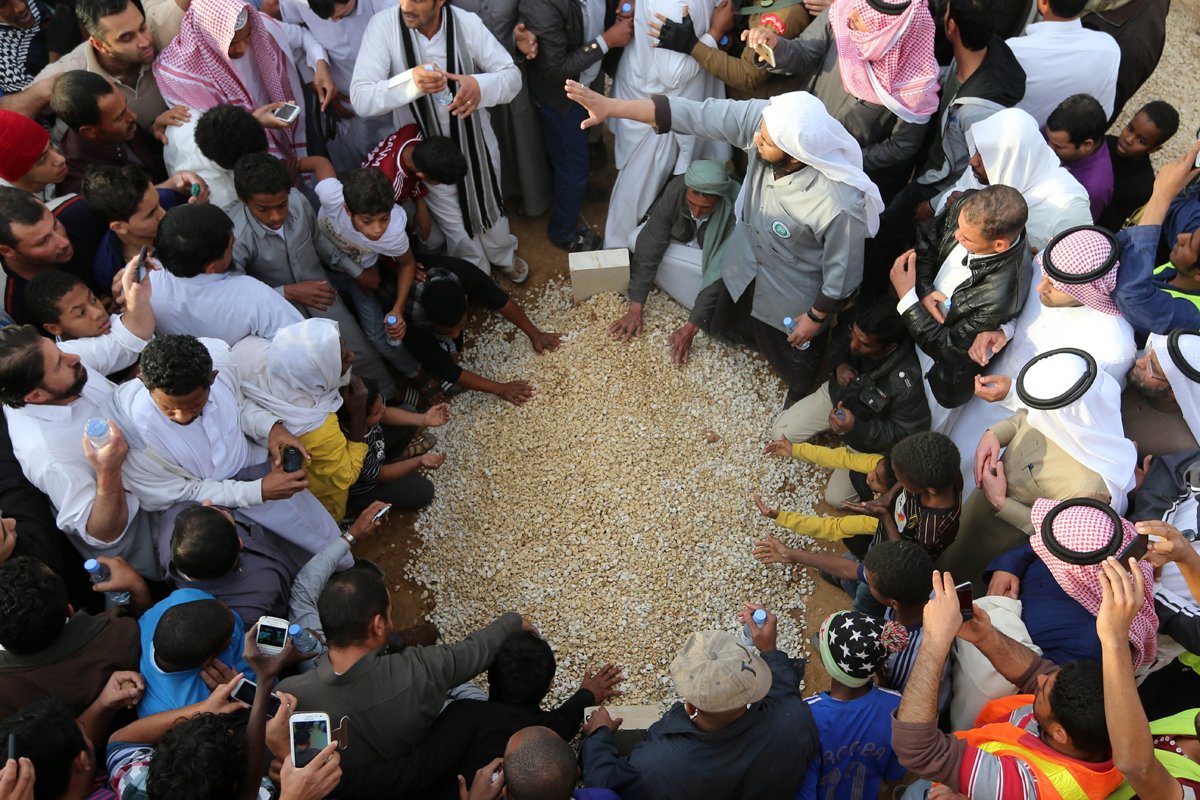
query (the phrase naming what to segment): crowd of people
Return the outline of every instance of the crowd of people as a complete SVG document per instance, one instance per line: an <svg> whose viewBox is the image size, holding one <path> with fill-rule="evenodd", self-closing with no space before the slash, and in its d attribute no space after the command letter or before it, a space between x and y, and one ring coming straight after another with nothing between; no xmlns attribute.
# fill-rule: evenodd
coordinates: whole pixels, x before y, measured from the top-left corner
<svg viewBox="0 0 1200 800"><path fill-rule="evenodd" d="M5 278L0 344L0 682L0 800L457 797L463 800L769 798L1195 799L1200 785L1200 141L1153 169L1182 120L1166 100L1126 106L1160 61L1170 0L725 0L693 7L678 0L0 0L0 260ZM621 694L622 668L609 662L583 672L577 692L549 711L556 656L531 619L510 612L453 644L427 623L396 631L388 575L354 548L377 534L389 512L427 506L448 452L436 439L456 395L474 390L520 406L537 390L528 380L497 381L459 366L467 323L514 325L540 355L564 342L529 319L516 298L530 271L508 219L546 215L547 241L570 254L611 247L630 250L629 308L607 328L617 346L643 333L645 302L656 284L691 311L670 339L670 358L685 370L697 335L760 352L788 390L783 410L764 424L764 458L800 459L830 470L823 514L798 514L755 495L757 511L788 531L758 541L753 558L815 570L844 595L845 608L812 623L812 652L831 679L830 690L802 697L805 662L777 648L777 626L797 624L753 603L705 631L662 631L680 644L668 676L679 698L632 749L603 703ZM582 219L584 201L609 199L603 233ZM599 125L611 131L616 181L604 184L609 153Z"/></svg>

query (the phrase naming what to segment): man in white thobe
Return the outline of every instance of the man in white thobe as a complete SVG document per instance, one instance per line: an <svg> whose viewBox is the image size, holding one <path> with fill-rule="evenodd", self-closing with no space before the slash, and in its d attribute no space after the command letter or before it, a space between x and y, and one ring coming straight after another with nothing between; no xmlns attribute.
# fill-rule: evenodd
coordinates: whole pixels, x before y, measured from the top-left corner
<svg viewBox="0 0 1200 800"><path fill-rule="evenodd" d="M236 365L228 346L216 339L201 340L188 336L160 336L143 351L141 380L122 384L113 395L113 416L127 434L130 451L123 468L124 480L145 508L162 511L182 501L211 501L214 505L235 508L268 531L314 555L341 534L338 525L308 489L304 471L283 472L279 456L283 446L305 449L277 417L244 396ZM347 555L341 567L349 567L353 560Z"/></svg>
<svg viewBox="0 0 1200 800"><path fill-rule="evenodd" d="M1006 43L1026 73L1026 87L1024 97L1016 106L1033 116L1039 128L1044 126L1051 112L1070 95L1082 93L1095 97L1109 116L1113 114L1118 71L1121 60L1120 49L1115 39L1107 33L1084 28L1079 20L1085 4L1083 0L1037 0L1036 6L1043 19L1026 27L1025 35L1007 39Z"/></svg>
<svg viewBox="0 0 1200 800"><path fill-rule="evenodd" d="M977 342L972 356L987 365L987 374L976 378L976 397L969 401L946 432L960 448L964 485L971 486L975 448L981 433L1022 408L1012 387L1023 367L1038 354L1060 348L1073 348L1090 353L1099 368L1110 375L1123 388L1137 351L1132 327L1121 315L1112 297L1120 267L1115 241L1109 232L1091 227L1071 231L1056 239L1034 259L1031 298L1023 308L1012 331L993 331ZM997 355L990 360L985 353L989 348Z"/></svg>
<svg viewBox="0 0 1200 800"><path fill-rule="evenodd" d="M399 10L393 7L377 13L366 26L349 91L355 113L368 118L391 112L395 130L415 119L425 136L449 136L462 148L469 171L457 185L430 185L426 202L444 238L448 255L466 260L490 275L493 265L518 283L528 278L528 265L516 255L517 239L511 233L502 202L498 146L486 109L512 100L521 88L521 73L509 54L477 15L445 5L445 0L401 0ZM436 98L448 87L454 99L445 105Z"/></svg>
<svg viewBox="0 0 1200 800"><path fill-rule="evenodd" d="M9 368L0 373L0 393L15 455L27 479L50 499L56 514L56 523L84 558L122 557L144 577L157 580L161 575L154 549L154 528L158 515L147 511L121 477L127 447L119 427L109 427L109 441L98 447L84 439L84 427L91 418L109 419L108 409L115 386L103 376L128 365L153 334L153 316L140 313L148 310L147 285L132 286L127 280L125 296L131 308L122 324L115 324L110 335L81 340L87 347L72 348L73 342L57 344L39 335L32 326L13 326L0 331L0 360ZM32 375L26 368L29 361L40 364L39 375Z"/></svg>
<svg viewBox="0 0 1200 800"><path fill-rule="evenodd" d="M723 162L730 158L731 150L727 144L680 133L658 135L651 126L635 120L609 119L608 124L614 135L614 156L618 173L609 202L605 233L605 248L626 247L632 233L672 175L682 174L695 159L713 159ZM653 25L659 25L659 16L669 19L690 21L701 41L716 47L708 33L713 7L711 3L687 3L682 0L642 0L634 4L634 37L625 48L614 79L613 97L619 99L637 99L660 95L698 100L724 98L724 84L704 70L691 56L658 47Z"/></svg>

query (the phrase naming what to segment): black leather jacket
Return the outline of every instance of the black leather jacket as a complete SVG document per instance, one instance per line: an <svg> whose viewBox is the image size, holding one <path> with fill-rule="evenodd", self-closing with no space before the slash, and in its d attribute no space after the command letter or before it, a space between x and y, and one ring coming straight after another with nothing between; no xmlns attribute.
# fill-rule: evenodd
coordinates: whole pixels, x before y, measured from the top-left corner
<svg viewBox="0 0 1200 800"><path fill-rule="evenodd" d="M840 402L855 415L855 426L843 436L845 443L859 452L886 453L900 440L910 435L931 429L931 416L921 379L920 367L912 342L904 341L895 351L878 359L864 359L850 349L850 322L844 322L834 332L829 346L828 359L834 370L828 382L828 389L833 407ZM858 375L845 386L839 384L836 367L845 363L857 371Z"/></svg>
<svg viewBox="0 0 1200 800"><path fill-rule="evenodd" d="M1027 236L1023 231L1018 240L1005 252L983 256L968 256L971 276L954 290L944 324L939 324L919 302L904 312L903 318L914 340L935 362L926 378L937 401L945 408L957 407L967 402L974 394L974 378L985 369L970 359L967 353L979 332L995 330L1018 315L1027 297L1032 276L1032 266ZM920 299L934 290L934 279L940 267L957 245L955 237L961 205L972 192L966 192L934 219L917 228L917 264L916 293Z"/></svg>

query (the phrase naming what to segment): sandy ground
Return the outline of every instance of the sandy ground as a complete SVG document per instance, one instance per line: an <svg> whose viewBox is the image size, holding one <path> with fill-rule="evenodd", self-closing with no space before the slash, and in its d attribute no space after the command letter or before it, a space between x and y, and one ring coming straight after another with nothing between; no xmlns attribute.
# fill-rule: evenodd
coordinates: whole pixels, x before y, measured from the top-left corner
<svg viewBox="0 0 1200 800"><path fill-rule="evenodd" d="M1168 22L1168 38L1164 55L1155 73L1128 104L1113 130L1118 131L1143 103L1156 99L1165 99L1177 107L1181 116L1180 132L1156 157L1156 162L1175 157L1189 145L1200 122L1200 50L1195 47L1200 27L1200 0L1175 0ZM394 623L401 628L422 621L435 600L425 588L404 579L404 566L417 539L411 525L415 514L394 516L378 537L356 547L357 555L375 560L386 570L392 590ZM510 219L512 229L521 241L519 252L531 264L531 276L525 287L514 288L514 296L518 301L530 289L541 285L552 276L567 273L567 255L550 244L545 236L545 216L533 218L513 214ZM849 599L844 593L817 579L814 592L807 598L808 620L794 620L812 633L826 615L849 606ZM806 675L806 694L827 688L829 679L819 664L810 663ZM590 224L602 227L606 214L607 203L588 203L583 215ZM593 172L591 180L595 187L610 187L615 174L610 162L608 166ZM453 458L453 442L444 442L441 447ZM559 679L574 680L574 676L562 675ZM768 421L764 420L764 442ZM754 512L747 507L747 516Z"/></svg>

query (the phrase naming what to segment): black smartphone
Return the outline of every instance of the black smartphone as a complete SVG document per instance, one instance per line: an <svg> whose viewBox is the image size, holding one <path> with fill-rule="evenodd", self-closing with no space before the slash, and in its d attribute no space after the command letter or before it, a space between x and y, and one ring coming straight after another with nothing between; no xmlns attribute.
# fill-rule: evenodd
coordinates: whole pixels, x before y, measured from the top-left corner
<svg viewBox="0 0 1200 800"><path fill-rule="evenodd" d="M1147 535L1137 534L1130 543L1119 555L1117 560L1123 568L1128 569L1128 559L1133 558L1139 560L1144 558L1148 548L1149 542L1149 538Z"/></svg>
<svg viewBox="0 0 1200 800"><path fill-rule="evenodd" d="M232 693L231 697L249 707L253 705L257 689L257 683L244 678L239 683ZM279 710L281 703L278 697L273 692L268 699L267 714L269 718L273 718Z"/></svg>
<svg viewBox="0 0 1200 800"><path fill-rule="evenodd" d="M284 446L281 450L282 469L286 472L295 472L300 470L303 465L303 458L299 449L293 446Z"/></svg>
<svg viewBox="0 0 1200 800"><path fill-rule="evenodd" d="M148 247L144 245L140 248L135 276L137 282L140 283L144 280L146 273Z"/></svg>
<svg viewBox="0 0 1200 800"><path fill-rule="evenodd" d="M955 586L955 589L959 604L962 617L964 621L973 620L973 594L971 582L965 582Z"/></svg>
<svg viewBox="0 0 1200 800"><path fill-rule="evenodd" d="M9 733L7 740L7 760L17 760L17 739L15 733Z"/></svg>

